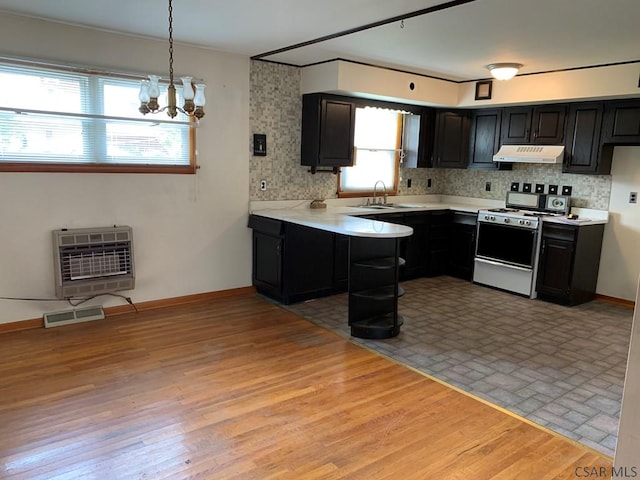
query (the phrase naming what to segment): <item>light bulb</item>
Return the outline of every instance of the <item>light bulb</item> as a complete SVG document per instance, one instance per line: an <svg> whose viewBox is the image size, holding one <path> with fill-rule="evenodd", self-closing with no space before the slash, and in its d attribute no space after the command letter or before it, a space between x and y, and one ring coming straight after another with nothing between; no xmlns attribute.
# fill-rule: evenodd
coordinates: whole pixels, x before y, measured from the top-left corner
<svg viewBox="0 0 640 480"><path fill-rule="evenodd" d="M158 98L160 94L159 87L159 81L160 77L156 75L150 75L149 78L149 96L152 98Z"/></svg>
<svg viewBox="0 0 640 480"><path fill-rule="evenodd" d="M198 107L203 107L206 103L205 93L204 92L205 88L205 84L201 83L199 83L195 85L195 87L194 104Z"/></svg>
<svg viewBox="0 0 640 480"><path fill-rule="evenodd" d="M183 77L181 77L181 78L183 85L183 91L182 93L184 100L190 100L194 98L194 93L191 81L193 77L187 76Z"/></svg>
<svg viewBox="0 0 640 480"><path fill-rule="evenodd" d="M148 103L150 99L149 88L149 80L142 80L141 82L139 95L139 99L141 103Z"/></svg>

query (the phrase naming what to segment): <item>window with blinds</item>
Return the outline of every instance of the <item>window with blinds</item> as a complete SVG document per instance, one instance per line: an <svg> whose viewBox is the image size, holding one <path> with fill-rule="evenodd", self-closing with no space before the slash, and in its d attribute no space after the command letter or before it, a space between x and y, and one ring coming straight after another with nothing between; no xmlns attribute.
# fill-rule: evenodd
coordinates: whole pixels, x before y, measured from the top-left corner
<svg viewBox="0 0 640 480"><path fill-rule="evenodd" d="M193 173L195 169L194 123L187 116L179 114L174 120L162 113L145 116L138 112L139 79L127 78L51 68L0 62L0 171L112 171ZM159 103L166 106L166 85Z"/></svg>
<svg viewBox="0 0 640 480"><path fill-rule="evenodd" d="M380 180L384 182L386 193L397 193L399 160L402 146L402 114L397 111L386 109L370 107L358 107L356 111L354 141L355 151L354 167L344 167L340 169L338 192L339 196L359 196L371 193L375 183Z"/></svg>

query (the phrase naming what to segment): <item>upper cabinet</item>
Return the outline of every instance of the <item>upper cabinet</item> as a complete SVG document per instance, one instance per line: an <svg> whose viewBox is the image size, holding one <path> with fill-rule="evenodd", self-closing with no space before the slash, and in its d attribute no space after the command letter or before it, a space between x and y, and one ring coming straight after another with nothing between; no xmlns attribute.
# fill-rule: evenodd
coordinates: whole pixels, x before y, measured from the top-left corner
<svg viewBox="0 0 640 480"><path fill-rule="evenodd" d="M423 108L419 114L409 115L404 115L403 136L403 149L405 154L402 166L406 168L426 168L432 166L431 161L434 145L435 117L435 110L431 108Z"/></svg>
<svg viewBox="0 0 640 480"><path fill-rule="evenodd" d="M305 94L303 98L301 153L301 165L310 166L313 173L319 167L331 167L335 169L344 166L353 166L355 117L356 105L346 97L340 97L323 94Z"/></svg>
<svg viewBox="0 0 640 480"><path fill-rule="evenodd" d="M470 125L470 113L466 110L439 110L436 115L435 142L433 156L433 166L445 168L466 168L468 161L468 152Z"/></svg>
<svg viewBox="0 0 640 480"><path fill-rule="evenodd" d="M603 143L609 143L617 145L640 145L640 99L632 100L607 102L605 112L605 118L603 139Z"/></svg>
<svg viewBox="0 0 640 480"><path fill-rule="evenodd" d="M469 144L469 157L468 168L494 169L498 169L500 164L493 161L493 156L498 150L500 146L500 133L502 117L502 109L479 109L473 111L471 117L471 128Z"/></svg>
<svg viewBox="0 0 640 480"><path fill-rule="evenodd" d="M602 128L605 106L604 102L584 102L570 105L568 113L565 146L565 160L563 166L563 173L604 174L610 174L613 151L613 145L602 145Z"/></svg>
<svg viewBox="0 0 640 480"><path fill-rule="evenodd" d="M564 126L567 107L563 104L504 108L502 115L501 144L563 144Z"/></svg>

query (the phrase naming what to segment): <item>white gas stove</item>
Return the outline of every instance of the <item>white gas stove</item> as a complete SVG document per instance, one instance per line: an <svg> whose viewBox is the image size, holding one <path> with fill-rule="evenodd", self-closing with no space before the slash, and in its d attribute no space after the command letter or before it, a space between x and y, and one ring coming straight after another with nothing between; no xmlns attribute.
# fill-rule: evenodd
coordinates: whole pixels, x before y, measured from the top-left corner
<svg viewBox="0 0 640 480"><path fill-rule="evenodd" d="M505 208L482 210L478 213L476 248L474 263L473 282L536 298L535 285L537 271L542 222L545 217L565 216L570 210L570 197L565 196L512 192L508 192Z"/></svg>

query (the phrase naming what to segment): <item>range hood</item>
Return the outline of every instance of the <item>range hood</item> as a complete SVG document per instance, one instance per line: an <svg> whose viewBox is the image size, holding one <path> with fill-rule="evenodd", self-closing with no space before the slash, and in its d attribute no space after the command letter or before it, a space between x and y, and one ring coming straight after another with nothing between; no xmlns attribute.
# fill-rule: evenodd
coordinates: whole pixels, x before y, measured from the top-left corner
<svg viewBox="0 0 640 480"><path fill-rule="evenodd" d="M564 146L560 145L503 145L493 157L493 162L506 162L552 164L562 163L564 151Z"/></svg>

